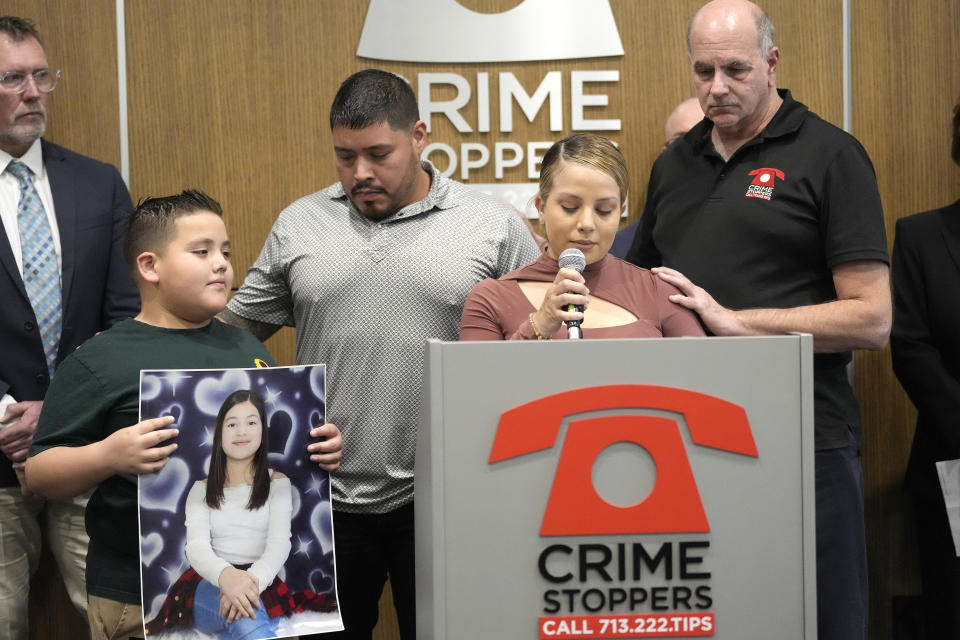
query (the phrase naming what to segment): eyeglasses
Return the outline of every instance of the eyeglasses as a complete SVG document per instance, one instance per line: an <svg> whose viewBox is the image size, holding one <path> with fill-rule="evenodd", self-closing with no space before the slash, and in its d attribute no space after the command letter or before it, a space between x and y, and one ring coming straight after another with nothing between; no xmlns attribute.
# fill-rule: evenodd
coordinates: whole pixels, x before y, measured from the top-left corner
<svg viewBox="0 0 960 640"><path fill-rule="evenodd" d="M49 93L55 88L60 78L61 72L55 69L40 69L31 73L27 73L22 71L16 71L0 72L0 90L6 93L19 94L25 92L27 87L28 79L32 78L37 90L44 93Z"/></svg>

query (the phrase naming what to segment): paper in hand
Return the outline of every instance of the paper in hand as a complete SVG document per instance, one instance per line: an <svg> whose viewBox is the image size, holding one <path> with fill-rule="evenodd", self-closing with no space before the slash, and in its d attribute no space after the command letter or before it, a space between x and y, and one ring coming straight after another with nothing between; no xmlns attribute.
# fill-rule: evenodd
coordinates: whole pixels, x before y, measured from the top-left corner
<svg viewBox="0 0 960 640"><path fill-rule="evenodd" d="M936 467L946 507L947 515L955 548L956 555L960 557L960 459L937 461Z"/></svg>

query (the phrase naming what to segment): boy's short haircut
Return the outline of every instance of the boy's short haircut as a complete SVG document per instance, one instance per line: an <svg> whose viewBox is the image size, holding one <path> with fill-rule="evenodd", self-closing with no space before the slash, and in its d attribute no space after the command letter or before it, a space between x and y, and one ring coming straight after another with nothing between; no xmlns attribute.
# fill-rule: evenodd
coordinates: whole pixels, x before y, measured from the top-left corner
<svg viewBox="0 0 960 640"><path fill-rule="evenodd" d="M386 122L395 130L411 130L419 118L418 104L414 92L406 80L393 73L376 69L367 69L352 75L343 82L336 95L332 104L330 114L330 124L331 130L337 127L344 127L356 130Z"/></svg>
<svg viewBox="0 0 960 640"><path fill-rule="evenodd" d="M137 257L144 252L162 253L173 237L177 218L202 211L208 211L222 217L222 206L213 198L201 191L191 189L175 195L165 197L147 198L141 201L128 219L124 244L124 258L135 279L138 272Z"/></svg>

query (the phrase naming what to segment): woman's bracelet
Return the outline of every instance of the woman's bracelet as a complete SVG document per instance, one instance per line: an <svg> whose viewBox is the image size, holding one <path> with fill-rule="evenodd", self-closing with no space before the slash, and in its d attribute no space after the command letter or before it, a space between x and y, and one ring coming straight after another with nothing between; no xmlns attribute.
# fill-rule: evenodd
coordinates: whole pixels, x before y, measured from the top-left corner
<svg viewBox="0 0 960 640"><path fill-rule="evenodd" d="M544 336L539 330L534 320L534 313L530 313L528 317L529 322L533 330L535 335L538 340L548 340L550 336Z"/></svg>

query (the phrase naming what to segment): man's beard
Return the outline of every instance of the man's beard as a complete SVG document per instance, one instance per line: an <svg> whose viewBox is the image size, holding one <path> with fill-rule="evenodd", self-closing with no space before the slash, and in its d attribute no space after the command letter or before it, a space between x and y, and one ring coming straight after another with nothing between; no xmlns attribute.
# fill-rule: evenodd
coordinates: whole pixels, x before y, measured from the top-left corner
<svg viewBox="0 0 960 640"><path fill-rule="evenodd" d="M0 132L0 142L5 143L5 146L22 147L28 147L44 134L46 123L45 113L38 127L28 127L21 125L13 124L5 130Z"/></svg>

